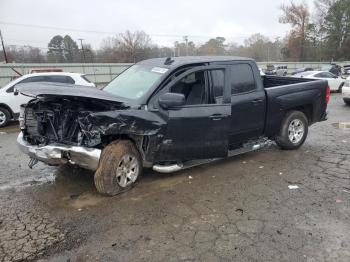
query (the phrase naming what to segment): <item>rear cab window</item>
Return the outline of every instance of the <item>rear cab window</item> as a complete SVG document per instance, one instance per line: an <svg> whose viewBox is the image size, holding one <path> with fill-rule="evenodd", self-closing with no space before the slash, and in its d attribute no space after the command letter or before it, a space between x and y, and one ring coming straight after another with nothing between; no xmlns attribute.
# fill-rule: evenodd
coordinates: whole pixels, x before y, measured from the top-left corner
<svg viewBox="0 0 350 262"><path fill-rule="evenodd" d="M236 95L238 94L251 92L256 90L257 87L252 68L249 64L245 64L241 63L243 64L235 64L231 66L231 84L230 82L231 90L231 95Z"/></svg>

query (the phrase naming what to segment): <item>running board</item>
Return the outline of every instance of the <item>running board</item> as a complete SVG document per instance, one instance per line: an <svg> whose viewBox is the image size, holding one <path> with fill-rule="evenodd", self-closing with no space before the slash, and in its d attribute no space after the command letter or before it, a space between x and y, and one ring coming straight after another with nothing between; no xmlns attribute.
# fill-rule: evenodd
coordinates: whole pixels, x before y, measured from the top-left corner
<svg viewBox="0 0 350 262"><path fill-rule="evenodd" d="M233 150L229 150L228 153L228 157L230 157L246 153L258 150L259 149L261 149L272 144L272 141L266 138L260 138L257 140L249 141L246 143L241 147Z"/></svg>
<svg viewBox="0 0 350 262"><path fill-rule="evenodd" d="M225 158L212 158L214 159L193 160L182 163L167 165L153 165L152 169L157 172L162 173L171 173L175 172L189 168L205 164L220 160ZM272 141L267 139L268 138L261 138L259 139L254 141L250 141L246 143L240 148L234 150L230 150L228 153L228 157L230 157L246 153L257 150L263 148L272 144Z"/></svg>

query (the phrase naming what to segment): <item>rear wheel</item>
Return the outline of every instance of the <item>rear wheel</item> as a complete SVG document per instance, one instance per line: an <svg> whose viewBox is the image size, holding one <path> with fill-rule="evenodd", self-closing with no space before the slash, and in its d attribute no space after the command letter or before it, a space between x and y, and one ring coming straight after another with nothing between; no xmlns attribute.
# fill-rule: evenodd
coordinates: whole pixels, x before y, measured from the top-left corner
<svg viewBox="0 0 350 262"><path fill-rule="evenodd" d="M282 122L281 129L278 135L275 140L279 147L283 149L291 150L299 148L305 141L308 133L308 120L304 113L299 111L289 111L286 115Z"/></svg>
<svg viewBox="0 0 350 262"><path fill-rule="evenodd" d="M2 127L6 126L10 119L10 114L8 110L0 107L0 127Z"/></svg>
<svg viewBox="0 0 350 262"><path fill-rule="evenodd" d="M342 89L344 84L343 82L339 87L338 89L338 93L342 93Z"/></svg>
<svg viewBox="0 0 350 262"><path fill-rule="evenodd" d="M142 171L142 163L140 155L134 144L128 140L118 140L108 145L102 152L98 168L95 173L94 180L97 191L103 194L112 196L126 191L132 188L135 184Z"/></svg>

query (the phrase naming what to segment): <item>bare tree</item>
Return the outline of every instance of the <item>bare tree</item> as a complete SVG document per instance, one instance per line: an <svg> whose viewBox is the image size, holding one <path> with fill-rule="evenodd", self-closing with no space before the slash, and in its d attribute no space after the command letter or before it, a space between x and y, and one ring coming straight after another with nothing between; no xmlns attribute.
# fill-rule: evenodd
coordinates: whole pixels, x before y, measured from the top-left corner
<svg viewBox="0 0 350 262"><path fill-rule="evenodd" d="M289 5L281 5L281 9L283 13L279 19L280 23L289 24L292 26L292 29L289 36L290 48L298 49L293 51L298 54L298 60L303 61L305 57L305 45L307 36L307 32L310 22L310 13L308 7L305 3L299 4L295 4L292 0Z"/></svg>
<svg viewBox="0 0 350 262"><path fill-rule="evenodd" d="M148 35L143 31L130 32L128 29L125 33L121 33L118 38L121 50L125 51L125 52L128 56L128 60L131 62L135 62L140 59L136 59L143 56L142 53L144 53L146 49L150 48L151 40L150 36Z"/></svg>

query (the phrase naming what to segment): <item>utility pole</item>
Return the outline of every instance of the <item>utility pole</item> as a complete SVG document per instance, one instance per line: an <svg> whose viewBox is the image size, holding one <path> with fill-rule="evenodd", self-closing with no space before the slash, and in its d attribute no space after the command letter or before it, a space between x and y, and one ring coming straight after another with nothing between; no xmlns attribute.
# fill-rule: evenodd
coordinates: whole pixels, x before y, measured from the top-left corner
<svg viewBox="0 0 350 262"><path fill-rule="evenodd" d="M3 50L4 58L5 58L5 62L8 63L7 55L6 52L4 43L3 38L1 31L0 29L0 36Z"/></svg>
<svg viewBox="0 0 350 262"><path fill-rule="evenodd" d="M4 43L3 38L1 31L0 29L0 34L1 42L3 50L3 52L6 64L8 63L8 60L6 52ZM22 76L22 74L12 67L11 68L12 70L19 75Z"/></svg>
<svg viewBox="0 0 350 262"><path fill-rule="evenodd" d="M188 56L188 36L184 36L183 38L186 44L186 56Z"/></svg>
<svg viewBox="0 0 350 262"><path fill-rule="evenodd" d="M83 56L83 62L86 63L85 50L84 52L83 41L85 39L79 38L78 40L80 41L81 45L82 52Z"/></svg>

